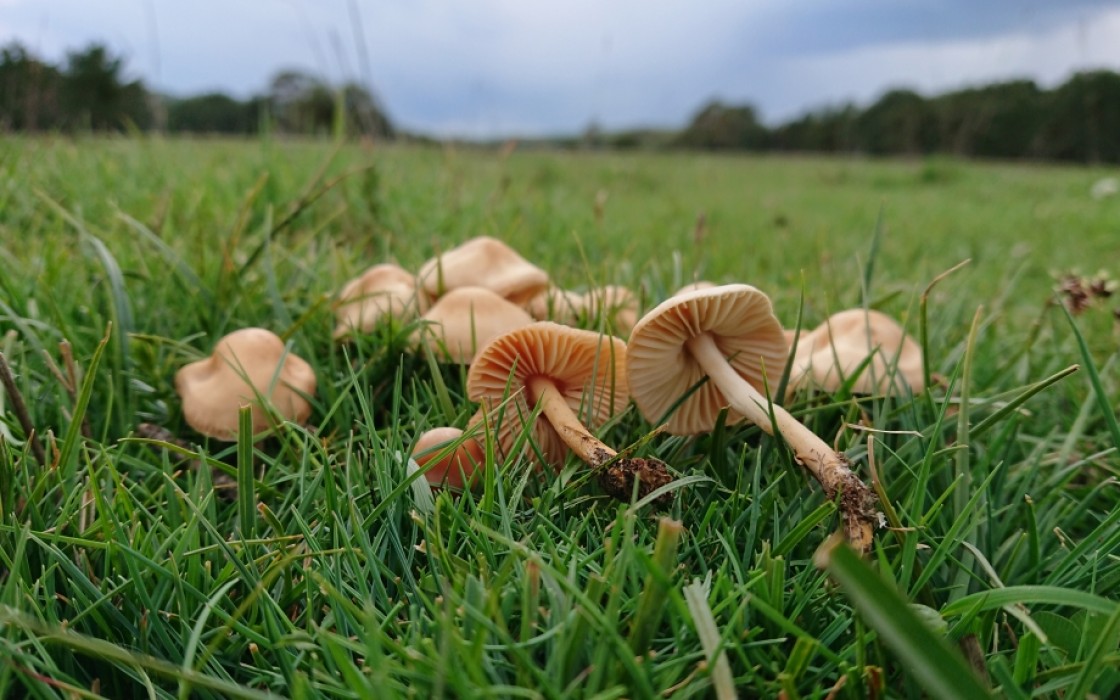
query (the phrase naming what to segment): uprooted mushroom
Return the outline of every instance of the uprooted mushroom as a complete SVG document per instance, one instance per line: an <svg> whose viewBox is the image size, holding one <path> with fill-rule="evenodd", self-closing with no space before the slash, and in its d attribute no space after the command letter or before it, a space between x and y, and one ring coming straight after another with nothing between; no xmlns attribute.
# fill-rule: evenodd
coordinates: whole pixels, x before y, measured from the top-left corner
<svg viewBox="0 0 1120 700"><path fill-rule="evenodd" d="M780 406L770 402L759 389L765 385L776 387L789 350L780 324L773 314L769 298L751 286L739 284L698 290L671 297L639 320L632 333L628 348L628 375L633 399L645 417L652 422L666 421L668 432L684 436L712 430L721 411L729 406L728 423L746 419L771 435L778 431L798 460L823 487L828 498L838 497L846 535L860 552L869 552L878 520L873 492L851 471L848 461Z"/></svg>
<svg viewBox="0 0 1120 700"><path fill-rule="evenodd" d="M924 387L921 349L895 320L881 312L869 309L850 309L832 314L819 326L801 338L797 344L789 388L810 386L833 392L858 372L851 386L851 391L860 394L885 394L891 390L920 392Z"/></svg>
<svg viewBox="0 0 1120 700"><path fill-rule="evenodd" d="M629 500L636 489L641 498L673 480L665 464L656 459L623 456L594 436L577 414L582 414L588 425L596 428L627 407L629 396L626 380L626 344L618 338L547 322L539 322L497 337L477 355L468 375L467 390L470 398L483 404L483 410L500 416L507 437L527 427L536 441L548 447L551 467L560 468L563 457L555 447L560 442L592 467L604 491L618 499ZM664 496L659 502L666 503L672 497Z"/></svg>

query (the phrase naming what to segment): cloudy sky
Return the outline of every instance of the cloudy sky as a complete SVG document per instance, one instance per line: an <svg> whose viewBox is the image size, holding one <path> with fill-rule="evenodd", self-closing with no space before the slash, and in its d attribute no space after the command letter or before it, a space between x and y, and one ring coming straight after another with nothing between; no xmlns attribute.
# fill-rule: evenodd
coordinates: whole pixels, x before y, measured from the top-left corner
<svg viewBox="0 0 1120 700"><path fill-rule="evenodd" d="M0 43L17 39L48 60L61 60L66 50L100 40L127 57L130 72L158 89L179 95L219 89L243 97L263 90L275 70L293 66L332 80L370 81L398 125L440 135L483 136L577 132L593 122L609 129L639 126L680 126L708 99L753 103L768 122L779 122L811 108L848 101L865 104L890 86L907 86L926 92L1024 75L1050 87L1080 68L1120 68L1120 0L563 0L0 0Z"/></svg>

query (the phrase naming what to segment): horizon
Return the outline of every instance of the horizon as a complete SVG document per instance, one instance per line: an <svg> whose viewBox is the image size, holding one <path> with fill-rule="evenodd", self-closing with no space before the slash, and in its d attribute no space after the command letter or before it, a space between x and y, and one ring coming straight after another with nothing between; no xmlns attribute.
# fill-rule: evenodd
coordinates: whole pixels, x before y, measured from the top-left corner
<svg viewBox="0 0 1120 700"><path fill-rule="evenodd" d="M543 138L583 133L591 124L605 132L678 129L709 102L753 106L769 128L821 109L851 104L863 108L891 89L910 89L924 96L1024 78L1048 90L1081 71L1120 69L1120 9L1110 2L1083 0L1054 7L1031 0L997 2L978 9L954 1L934 8L895 7L878 0L855 0L838 9L821 2L790 8L776 2L757 2L746 9L726 0L691 9L662 4L655 15L632 1L602 9L587 0L576 4L524 7L501 0L486 0L468 8L343 0L316 7L304 0L275 4L255 0L209 13L198 8L219 6L209 0L184 8L143 0L118 11L87 7L78 0L58 0L45 9L27 0L0 0L0 44L18 41L43 60L60 63L68 52L98 41L125 59L127 72L154 92L179 98L219 91L242 100L265 91L272 74L293 68L335 84L352 81L372 89L395 124L404 129L447 139ZM265 5L284 12L256 12ZM700 48L686 42L705 39Z"/></svg>

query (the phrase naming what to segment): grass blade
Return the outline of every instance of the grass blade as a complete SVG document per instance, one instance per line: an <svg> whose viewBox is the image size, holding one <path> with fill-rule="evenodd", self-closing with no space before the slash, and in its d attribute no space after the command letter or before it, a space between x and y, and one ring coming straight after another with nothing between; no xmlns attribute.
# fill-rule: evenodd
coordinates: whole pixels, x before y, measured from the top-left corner
<svg viewBox="0 0 1120 700"><path fill-rule="evenodd" d="M837 535L833 535L816 553L815 562L836 580L865 622L878 633L885 644L899 659L908 673L914 677L925 693L939 700L981 700L991 697L962 657L953 651L944 638L934 633L914 612L902 597L877 574Z"/></svg>

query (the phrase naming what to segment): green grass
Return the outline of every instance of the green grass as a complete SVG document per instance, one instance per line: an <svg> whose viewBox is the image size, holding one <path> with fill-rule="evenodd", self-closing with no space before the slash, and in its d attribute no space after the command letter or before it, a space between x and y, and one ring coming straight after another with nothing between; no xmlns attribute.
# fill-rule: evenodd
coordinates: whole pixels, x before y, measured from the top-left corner
<svg viewBox="0 0 1120 700"><path fill-rule="evenodd" d="M0 139L0 343L51 463L41 467L5 395L0 418L0 697L527 697L864 697L990 691L1008 697L1105 697L1120 691L1120 591L1116 333L1109 308L1095 308L1071 321L1051 304L1052 270L1116 268L1120 199L1092 201L1087 190L1105 171L985 164L669 155L428 150L301 142L20 139ZM926 303L928 363L945 382L910 400L800 396L790 407L830 442L835 439L868 481L871 456L889 520L868 563L829 546L813 557L836 527L835 508L772 440L750 426L721 427L694 440L657 434L633 409L606 430L609 439L670 463L685 483L666 516L606 499L574 460L559 476L537 474L528 463L488 464L483 490L458 500L413 489L401 456L429 426L464 425L475 408L465 398L463 373L406 353L407 328L387 328L346 348L332 344L331 294L367 266L391 258L413 270L435 252L479 233L502 237L568 287L610 282L638 288L647 308L693 278L754 284L772 295L781 320L812 327L831 311L865 302L899 317L917 336L920 298L933 278L966 258L972 262L933 286ZM249 324L272 328L318 371L319 388L309 429L287 425L265 443L224 444L198 438L183 423L172 379L179 366L207 354L219 336ZM139 422L157 423L198 446L187 456L254 484L231 500L213 491L211 470L186 468L181 453L132 436ZM964 673L963 648L987 677L930 681ZM73 377L59 346L73 345ZM861 421L878 433L843 428Z"/></svg>

